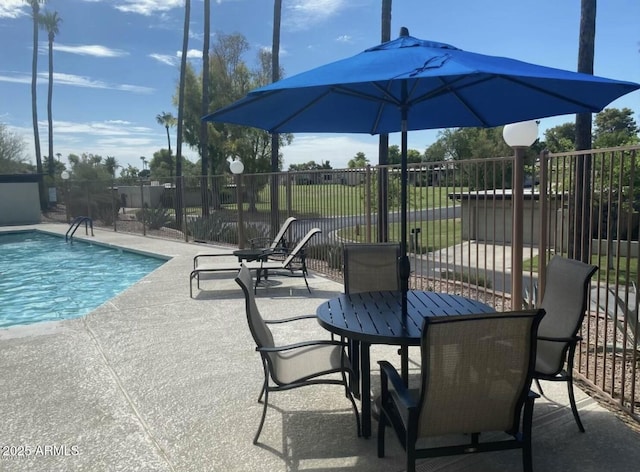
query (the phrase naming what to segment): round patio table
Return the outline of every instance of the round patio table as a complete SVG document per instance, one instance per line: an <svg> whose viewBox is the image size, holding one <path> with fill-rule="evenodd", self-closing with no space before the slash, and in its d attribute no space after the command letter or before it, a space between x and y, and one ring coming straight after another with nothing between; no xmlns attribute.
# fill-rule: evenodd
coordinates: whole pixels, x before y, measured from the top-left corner
<svg viewBox="0 0 640 472"><path fill-rule="evenodd" d="M352 386L356 394L360 392L362 407L362 431L364 437L369 437L371 433L370 362L370 345L375 344L399 345L403 347L420 345L422 327L424 319L431 316L452 316L466 314L495 312L494 308L479 301L452 294L423 291L407 291L407 315L402 315L402 291L383 291L348 294L342 294L321 304L316 311L319 324L330 332L348 338L352 347L351 353L354 376ZM406 382L408 376L408 363L403 355L402 375Z"/></svg>

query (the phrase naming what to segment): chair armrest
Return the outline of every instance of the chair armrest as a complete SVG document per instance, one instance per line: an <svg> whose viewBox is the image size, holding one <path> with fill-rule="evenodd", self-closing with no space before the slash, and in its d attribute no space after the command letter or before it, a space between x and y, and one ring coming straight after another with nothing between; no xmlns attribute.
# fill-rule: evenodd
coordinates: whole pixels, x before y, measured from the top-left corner
<svg viewBox="0 0 640 472"><path fill-rule="evenodd" d="M411 397L408 390L397 371L388 361L379 361L383 396L383 403L385 400L385 392L388 393L389 382L397 394L399 400L404 408L409 409L416 408L417 406L415 399Z"/></svg>
<svg viewBox="0 0 640 472"><path fill-rule="evenodd" d="M317 319L316 315L309 314L311 315L302 315L294 317L283 319L269 320L265 320L263 321L267 324L277 324L307 319Z"/></svg>
<svg viewBox="0 0 640 472"><path fill-rule="evenodd" d="M541 336L537 336L537 340L542 341L555 342L566 343L577 342L583 339L579 336L571 337L557 337Z"/></svg>
<svg viewBox="0 0 640 472"><path fill-rule="evenodd" d="M306 341L287 345L271 347L256 347L256 351L260 352L269 353L281 352L300 348L305 347L317 346L324 345L330 345L337 346L346 347L346 344L339 341L327 340L314 340L312 341Z"/></svg>
<svg viewBox="0 0 640 472"><path fill-rule="evenodd" d="M528 394L528 398L531 399L535 399L540 398L540 395L537 393L531 390L529 390Z"/></svg>

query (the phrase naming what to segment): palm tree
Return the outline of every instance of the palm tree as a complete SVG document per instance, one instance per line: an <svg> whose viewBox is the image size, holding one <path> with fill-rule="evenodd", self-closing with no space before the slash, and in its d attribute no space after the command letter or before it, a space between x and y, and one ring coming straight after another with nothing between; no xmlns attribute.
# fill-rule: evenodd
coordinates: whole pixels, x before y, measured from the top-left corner
<svg viewBox="0 0 640 472"><path fill-rule="evenodd" d="M48 124L48 172L51 177L54 172L53 132L52 117L52 102L53 80L53 42L55 37L59 32L59 26L62 20L55 11L52 13L47 11L40 15L39 21L40 25L48 34L48 60L49 64L48 71L48 98L47 102Z"/></svg>
<svg viewBox="0 0 640 472"><path fill-rule="evenodd" d="M573 250L573 257L584 262L589 262L589 250L590 234L588 198L585 198L591 193L589 178L591 171L591 155L585 155L577 159L575 173L576 214L574 231L576 230L582 235L575 239L575 246ZM593 74L596 20L596 6L597 0L581 0L581 12L579 38L578 65L578 72ZM588 113L576 114L576 150L592 149L592 115Z"/></svg>
<svg viewBox="0 0 640 472"><path fill-rule="evenodd" d="M383 167L378 175L379 180L378 187L378 241L383 242L388 241L388 228L387 175L387 170ZM382 0L381 25L381 42L390 41L391 20L392 0ZM389 148L389 134L379 134L379 164L382 166L388 164Z"/></svg>
<svg viewBox="0 0 640 472"><path fill-rule="evenodd" d="M36 89L37 81L38 36L39 24L39 18L40 4L46 3L46 0L25 0L30 6L32 11L33 27L33 43L32 66L31 94L32 98L32 120L33 126L37 173L41 175L43 173L39 135L37 111L37 93ZM44 182L41 178L39 184L39 195L41 207L43 211L47 209L47 203Z"/></svg>
<svg viewBox="0 0 640 472"><path fill-rule="evenodd" d="M185 84L189 33L190 11L190 0L185 0L185 14L183 30L183 41L181 61L179 85L178 108L176 148L176 194L175 205L176 223L178 228L182 228L182 153L182 132L184 117L184 106Z"/></svg>
<svg viewBox="0 0 640 472"><path fill-rule="evenodd" d="M204 31L203 56L202 89L202 116L206 115L209 111L209 55L210 33L210 0L204 0ZM209 215L208 182L208 123L202 120L200 131L201 167L201 191L202 217Z"/></svg>
<svg viewBox="0 0 640 472"><path fill-rule="evenodd" d="M279 227L279 194L277 178L275 174L279 169L279 135L274 132L271 136L271 172L274 174L271 181L271 190L270 194L271 204L271 229ZM278 82L280 69L279 62L279 53L280 45L282 0L274 0L274 14L273 25L272 48L272 65L271 69L272 75L272 82Z"/></svg>
<svg viewBox="0 0 640 472"><path fill-rule="evenodd" d="M107 156L104 163L104 166L109 173L112 177L113 178L115 178L115 173L117 168L120 167L115 157L111 156Z"/></svg>
<svg viewBox="0 0 640 472"><path fill-rule="evenodd" d="M170 154L171 150L170 137L169 128L176 126L176 118L169 112L164 112L164 111L156 116L157 123L166 128L167 137L168 143L168 148Z"/></svg>

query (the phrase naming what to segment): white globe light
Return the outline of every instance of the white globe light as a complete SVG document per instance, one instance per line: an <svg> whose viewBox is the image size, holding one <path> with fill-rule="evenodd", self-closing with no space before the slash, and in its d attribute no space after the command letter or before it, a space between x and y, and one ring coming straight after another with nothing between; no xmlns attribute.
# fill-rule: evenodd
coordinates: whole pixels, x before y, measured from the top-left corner
<svg viewBox="0 0 640 472"><path fill-rule="evenodd" d="M538 136L538 124L534 119L529 121L509 124L503 127L503 137L506 143L511 147L529 147L534 143Z"/></svg>
<svg viewBox="0 0 640 472"><path fill-rule="evenodd" d="M244 166L242 162L238 160L237 160L230 162L230 169L233 174L241 174L244 170Z"/></svg>
<svg viewBox="0 0 640 472"><path fill-rule="evenodd" d="M65 180L69 179L70 176L68 172L66 170L61 173L61 177L64 181Z"/></svg>

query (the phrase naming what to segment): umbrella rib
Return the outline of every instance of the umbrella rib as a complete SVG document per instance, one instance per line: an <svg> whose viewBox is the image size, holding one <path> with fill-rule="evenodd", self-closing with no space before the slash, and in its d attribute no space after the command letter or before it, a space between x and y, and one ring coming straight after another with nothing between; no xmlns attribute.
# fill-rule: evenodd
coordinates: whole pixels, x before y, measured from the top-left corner
<svg viewBox="0 0 640 472"><path fill-rule="evenodd" d="M546 95L554 97L579 106L587 108L595 112L599 111L601 107L596 106L580 101L569 98L561 94L549 91L542 88L525 82L512 77L505 76L501 75L496 76L529 88L545 94Z"/></svg>
<svg viewBox="0 0 640 472"><path fill-rule="evenodd" d="M327 90L310 101L296 111L274 126L268 129L269 133L276 133L279 128L294 119L301 114L321 100L331 92L331 90Z"/></svg>

